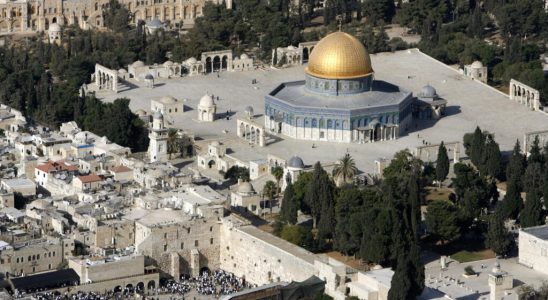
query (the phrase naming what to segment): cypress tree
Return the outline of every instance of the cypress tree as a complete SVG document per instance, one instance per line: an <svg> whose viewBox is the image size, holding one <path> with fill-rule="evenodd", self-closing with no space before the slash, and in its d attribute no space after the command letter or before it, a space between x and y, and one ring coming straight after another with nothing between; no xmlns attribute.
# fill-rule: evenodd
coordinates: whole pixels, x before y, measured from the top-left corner
<svg viewBox="0 0 548 300"><path fill-rule="evenodd" d="M507 181L507 185L506 194L504 197L502 204L502 216L505 218L517 219L518 216L523 206L523 202L521 198L521 194L516 183L515 179Z"/></svg>
<svg viewBox="0 0 548 300"><path fill-rule="evenodd" d="M299 206L296 200L295 193L294 194L293 183L289 182L284 192L281 208L280 215L283 221L287 222L293 225L297 223L297 211Z"/></svg>
<svg viewBox="0 0 548 300"><path fill-rule="evenodd" d="M442 141L439 147L438 152L436 164L436 179L439 183L440 188L443 180L444 181L446 178L448 174L449 170L449 159L447 154L447 150Z"/></svg>
<svg viewBox="0 0 548 300"><path fill-rule="evenodd" d="M542 154L541 153L541 149L539 143L540 143L538 135L536 135L530 150L529 151L529 156L527 160L528 164L535 163L545 164L544 163L544 158Z"/></svg>
<svg viewBox="0 0 548 300"><path fill-rule="evenodd" d="M310 209L313 221L313 228L315 229L321 212L320 191L320 186L322 182L322 178L325 172L318 161L315 163L313 172L312 176L312 180L308 183L304 199L304 201Z"/></svg>
<svg viewBox="0 0 548 300"><path fill-rule="evenodd" d="M543 224L543 216L542 205L540 199L540 194L538 190L534 190L527 193L525 204L523 209L520 214L520 221L522 228L524 228L541 225Z"/></svg>
<svg viewBox="0 0 548 300"><path fill-rule="evenodd" d="M391 287L388 293L388 300L400 300L415 299L410 296L412 287L411 278L411 272L408 260L405 256L400 256L398 260L397 266L391 281Z"/></svg>
<svg viewBox="0 0 548 300"><path fill-rule="evenodd" d="M499 178L501 174L502 170L502 162L500 149L498 143L497 144L491 136L487 142L485 152L485 159L484 157L485 164L485 168L484 173L485 173L493 178Z"/></svg>
<svg viewBox="0 0 548 300"><path fill-rule="evenodd" d="M526 162L524 155L521 154L521 149L519 144L519 140L517 140L512 153L510 157L508 165L506 171L506 175L507 181L513 180L516 185L517 190L520 192L523 190L522 180L522 176L525 172Z"/></svg>
<svg viewBox="0 0 548 300"><path fill-rule="evenodd" d="M486 240L488 247L492 250L498 255L506 255L510 250L512 245L512 241L511 236L507 229L504 225L504 221L503 216L499 213L495 213L490 217L488 225L488 230L486 236Z"/></svg>
<svg viewBox="0 0 548 300"><path fill-rule="evenodd" d="M471 145L470 158L473 164L479 169L480 169L484 162L483 163L484 154L485 136L479 127L476 127L476 128L473 134Z"/></svg>

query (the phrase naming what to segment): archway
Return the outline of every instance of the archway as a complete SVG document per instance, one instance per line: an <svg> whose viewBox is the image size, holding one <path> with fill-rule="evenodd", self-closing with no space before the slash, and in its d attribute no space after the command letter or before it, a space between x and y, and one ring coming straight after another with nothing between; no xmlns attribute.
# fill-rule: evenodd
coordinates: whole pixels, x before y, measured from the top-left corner
<svg viewBox="0 0 548 300"><path fill-rule="evenodd" d="M148 282L147 287L149 289L154 289L156 286L156 284L154 280L152 280Z"/></svg>
<svg viewBox="0 0 548 300"><path fill-rule="evenodd" d="M375 125L375 128L373 134L373 140L375 141L379 141L381 138L381 127L380 123L379 123Z"/></svg>
<svg viewBox="0 0 548 300"><path fill-rule="evenodd" d="M213 60L213 71L219 71L221 67L221 60L219 56L215 56Z"/></svg>
<svg viewBox="0 0 548 300"><path fill-rule="evenodd" d="M205 273L209 275L210 273L211 275L211 272L209 268L207 267L203 267L201 268L200 269L200 275L204 274Z"/></svg>
<svg viewBox="0 0 548 300"><path fill-rule="evenodd" d="M216 164L214 160L210 160L208 163L208 167L211 168Z"/></svg>
<svg viewBox="0 0 548 300"><path fill-rule="evenodd" d="M116 293L117 292L121 292L122 291L122 287L118 285L119 286L117 286L112 290Z"/></svg>
<svg viewBox="0 0 548 300"><path fill-rule="evenodd" d="M144 291L144 289L145 287L143 282L138 282L140 283L137 283L136 287L138 291Z"/></svg>
<svg viewBox="0 0 548 300"><path fill-rule="evenodd" d="M227 70L228 68L227 61L228 63L228 58L225 54L225 56L223 56L222 60L222 64L221 66L222 70Z"/></svg>
<svg viewBox="0 0 548 300"><path fill-rule="evenodd" d="M303 62L307 62L309 58L309 52L308 48L305 47L303 50Z"/></svg>
<svg viewBox="0 0 548 300"><path fill-rule="evenodd" d="M212 68L211 57L207 57L205 64L206 69L206 73L210 73L212 72Z"/></svg>

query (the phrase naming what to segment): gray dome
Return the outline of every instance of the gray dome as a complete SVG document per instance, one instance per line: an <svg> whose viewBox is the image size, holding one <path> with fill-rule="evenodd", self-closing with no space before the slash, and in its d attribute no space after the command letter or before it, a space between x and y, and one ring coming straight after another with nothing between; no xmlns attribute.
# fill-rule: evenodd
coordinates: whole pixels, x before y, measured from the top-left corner
<svg viewBox="0 0 548 300"><path fill-rule="evenodd" d="M305 168L303 160L299 157L297 156L293 156L288 162L288 167L296 168L300 169L304 169Z"/></svg>
<svg viewBox="0 0 548 300"><path fill-rule="evenodd" d="M163 27L163 25L161 21L159 19L155 18L154 19L146 23L146 26L150 28L159 28Z"/></svg>
<svg viewBox="0 0 548 300"><path fill-rule="evenodd" d="M478 60L474 61L471 65L472 68L483 68L483 65L481 61L476 61Z"/></svg>
<svg viewBox="0 0 548 300"><path fill-rule="evenodd" d="M56 23L53 23L49 26L48 31L49 32L61 32L61 27L60 25Z"/></svg>
<svg viewBox="0 0 548 300"><path fill-rule="evenodd" d="M199 106L202 107L206 108L213 107L215 104L212 96L208 94L206 94L200 99Z"/></svg>
<svg viewBox="0 0 548 300"><path fill-rule="evenodd" d="M248 182L243 182L238 186L237 191L238 193L247 194L254 193L255 191L252 185Z"/></svg>
<svg viewBox="0 0 548 300"><path fill-rule="evenodd" d="M174 97L170 96L165 96L163 97L159 100L165 104L173 104L177 102L177 101Z"/></svg>
<svg viewBox="0 0 548 300"><path fill-rule="evenodd" d="M163 116L161 112L157 111L155 113L154 111L153 118L156 119L163 119Z"/></svg>
<svg viewBox="0 0 548 300"><path fill-rule="evenodd" d="M134 68L142 67L145 66L144 62L143 62L139 60L135 61L131 66Z"/></svg>
<svg viewBox="0 0 548 300"><path fill-rule="evenodd" d="M136 115L141 116L145 116L147 115L146 111L142 109L138 109L135 113Z"/></svg>
<svg viewBox="0 0 548 300"><path fill-rule="evenodd" d="M244 110L246 112L244 113L251 114L251 116L254 112L253 107L250 106L246 106Z"/></svg>
<svg viewBox="0 0 548 300"><path fill-rule="evenodd" d="M419 96L427 98L434 98L437 96L437 92L436 91L432 86L428 85L427 85L422 88L420 93Z"/></svg>

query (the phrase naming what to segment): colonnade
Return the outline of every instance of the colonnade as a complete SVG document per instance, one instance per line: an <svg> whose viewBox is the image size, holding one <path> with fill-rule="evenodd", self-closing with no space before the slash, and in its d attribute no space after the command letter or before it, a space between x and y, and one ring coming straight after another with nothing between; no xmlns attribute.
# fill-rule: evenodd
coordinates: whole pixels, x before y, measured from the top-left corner
<svg viewBox="0 0 548 300"><path fill-rule="evenodd" d="M252 122L240 119L237 119L237 135L246 141L251 144L259 145L261 147L265 146L265 138L264 127L257 125Z"/></svg>
<svg viewBox="0 0 548 300"><path fill-rule="evenodd" d="M511 79L510 84L510 99L516 101L525 106L533 110L540 110L540 95L539 91L528 86L516 80Z"/></svg>
<svg viewBox="0 0 548 300"><path fill-rule="evenodd" d="M118 93L118 75L116 71L107 68L98 64L96 64L95 68L94 79L97 87L101 90L111 90Z"/></svg>

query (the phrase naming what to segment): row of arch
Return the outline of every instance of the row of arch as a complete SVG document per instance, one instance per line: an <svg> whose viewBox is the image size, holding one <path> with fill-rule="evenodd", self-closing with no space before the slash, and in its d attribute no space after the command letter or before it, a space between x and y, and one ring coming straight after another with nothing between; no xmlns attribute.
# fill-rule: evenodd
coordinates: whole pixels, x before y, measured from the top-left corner
<svg viewBox="0 0 548 300"><path fill-rule="evenodd" d="M539 99L539 91L523 86L519 82L512 80L510 84L510 99L515 100L520 103L532 109L538 109L539 103L538 105Z"/></svg>
<svg viewBox="0 0 548 300"><path fill-rule="evenodd" d="M261 147L265 145L264 128L257 126L252 123L249 123L244 121L238 120L237 135L249 143L261 146Z"/></svg>
<svg viewBox="0 0 548 300"><path fill-rule="evenodd" d="M103 89L111 90L116 92L117 91L118 81L118 76L113 73L112 71L110 72L106 72L100 69L98 69L95 73L95 81L100 90Z"/></svg>
<svg viewBox="0 0 548 300"><path fill-rule="evenodd" d="M215 56L207 56L206 60L205 61L205 69L206 73L217 72L222 70L226 71L231 67L229 66L230 62L229 59L227 55L223 55L222 57L218 55L213 55Z"/></svg>
<svg viewBox="0 0 548 300"><path fill-rule="evenodd" d="M134 287L133 284L129 284L125 285L125 288L128 289L134 289L134 288L139 291L145 291L145 286L146 288L148 290L155 289L156 287L156 283L154 280L150 280L146 285L145 284L144 282L138 282ZM118 285L113 288L114 293L115 292L122 292L122 291L124 287L122 285Z"/></svg>

